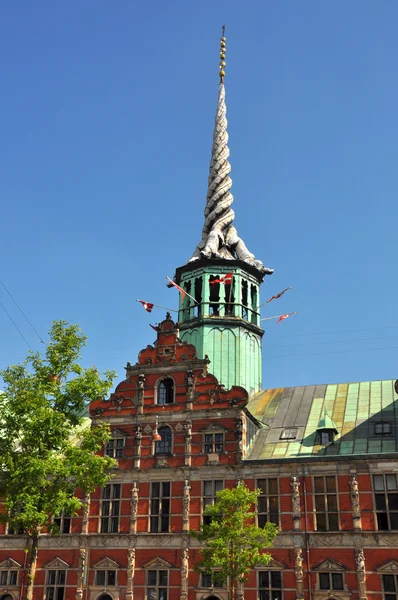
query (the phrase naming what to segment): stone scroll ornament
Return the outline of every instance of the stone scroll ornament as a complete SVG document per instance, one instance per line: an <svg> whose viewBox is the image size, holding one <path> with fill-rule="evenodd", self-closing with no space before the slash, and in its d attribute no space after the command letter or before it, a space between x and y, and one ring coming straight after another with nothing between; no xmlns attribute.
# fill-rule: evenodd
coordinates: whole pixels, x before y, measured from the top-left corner
<svg viewBox="0 0 398 600"><path fill-rule="evenodd" d="M209 173L205 213L205 221L202 233L202 239L196 248L189 262L205 258L219 258L233 260L241 260L255 267L263 274L271 274L273 270L265 267L261 261L256 259L239 236L236 229L233 225L235 214L232 208L233 198L231 191L232 181L229 176L231 169L228 159L230 154L228 141L224 78L225 74L226 38L222 34L220 46L220 57L219 72L220 80L213 138L212 152Z"/></svg>

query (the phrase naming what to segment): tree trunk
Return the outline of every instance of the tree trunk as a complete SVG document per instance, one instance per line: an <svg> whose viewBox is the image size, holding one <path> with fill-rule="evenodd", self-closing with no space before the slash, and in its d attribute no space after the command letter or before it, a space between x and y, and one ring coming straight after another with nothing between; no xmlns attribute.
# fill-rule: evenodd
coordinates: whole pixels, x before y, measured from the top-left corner
<svg viewBox="0 0 398 600"><path fill-rule="evenodd" d="M28 559L27 572L27 581L25 597L26 600L32 600L33 596L34 582L36 571L37 562L38 546L38 541L39 537L37 533L36 533L31 536L30 541L30 546Z"/></svg>

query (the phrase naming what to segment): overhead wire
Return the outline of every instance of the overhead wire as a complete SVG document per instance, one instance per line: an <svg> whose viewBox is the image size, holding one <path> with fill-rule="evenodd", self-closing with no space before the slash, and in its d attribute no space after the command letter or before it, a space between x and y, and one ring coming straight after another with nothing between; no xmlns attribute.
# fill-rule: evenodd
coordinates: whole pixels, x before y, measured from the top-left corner
<svg viewBox="0 0 398 600"><path fill-rule="evenodd" d="M0 306L1 306L8 317L14 326L31 351L33 352L33 350L29 343L26 339L23 334L14 321L11 316L6 309L4 305L0 302Z"/></svg>
<svg viewBox="0 0 398 600"><path fill-rule="evenodd" d="M37 336L39 340L41 343L45 344L44 340L42 338L33 325L24 312L10 292L1 279L0 278L0 283L12 300L25 319Z"/></svg>

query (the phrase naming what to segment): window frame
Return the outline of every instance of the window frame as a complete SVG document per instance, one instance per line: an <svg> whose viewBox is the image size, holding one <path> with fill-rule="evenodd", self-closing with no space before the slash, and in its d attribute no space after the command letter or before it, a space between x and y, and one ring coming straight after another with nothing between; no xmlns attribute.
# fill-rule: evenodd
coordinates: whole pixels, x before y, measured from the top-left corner
<svg viewBox="0 0 398 600"><path fill-rule="evenodd" d="M378 421L373 423L373 436L378 437L385 437L392 436L393 432L393 423L390 421ZM381 430L377 432L377 428L381 428Z"/></svg>
<svg viewBox="0 0 398 600"><path fill-rule="evenodd" d="M2 588L17 587L18 585L18 576L19 568L8 568L5 570L0 568L0 587ZM15 581L11 581L11 575L16 576L12 578L16 580Z"/></svg>
<svg viewBox="0 0 398 600"><path fill-rule="evenodd" d="M225 581L217 581L217 569L214 569L212 573L213 574L210 574L202 572L200 574L200 586L201 588L212 589L212 588L219 589L224 589L225 587ZM210 578L209 585L207 585L206 581L203 579L206 577Z"/></svg>
<svg viewBox="0 0 398 600"><path fill-rule="evenodd" d="M375 524L378 531L398 531L398 505L396 509L390 509L390 500L389 496L394 494L398 496L398 473L373 473L372 476L373 503L375 519ZM383 490L376 490L375 479L377 477L383 477ZM384 495L384 501L385 509L377 509L377 497ZM379 515L385 515L387 522L387 528L381 528L380 525ZM388 482L388 477L395 477L395 489L389 489ZM395 529L391 525L391 514L396 515L397 523Z"/></svg>
<svg viewBox="0 0 398 600"><path fill-rule="evenodd" d="M312 492L313 504L314 526L314 530L323 532L336 531L340 531L340 517L339 500L338 479L336 475L323 475L319 476L317 475L312 477ZM316 506L317 502L316 497L324 497L324 510L317 510ZM323 492L316 491L315 479L323 479ZM327 486L327 480L332 478L334 479L334 491L332 492L328 491ZM330 517L333 515L337 515L337 529L330 526ZM329 508L330 496L334 496L336 501L336 509L334 510ZM325 528L319 529L319 515L325 515Z"/></svg>
<svg viewBox="0 0 398 600"><path fill-rule="evenodd" d="M94 585L98 587L117 587L118 575L118 569L114 569L98 567L95 566ZM109 583L109 573L114 573L114 583ZM98 581L98 577L100 573L104 575L104 582Z"/></svg>
<svg viewBox="0 0 398 600"><path fill-rule="evenodd" d="M218 431L203 431L203 453L207 455L212 453L219 454L223 453L225 450L225 431L220 430ZM221 440L216 441L216 436L221 436ZM211 437L211 440L206 440L206 437ZM206 446L211 446L211 449L207 449Z"/></svg>
<svg viewBox="0 0 398 600"><path fill-rule="evenodd" d="M274 569L261 569L257 570L257 591L259 600L265 600L267 597L270 600L276 600L275 596L275 592L280 592L279 600L283 600L283 571L278 569ZM280 587L273 586L272 580L274 575L279 573L280 579ZM262 585L260 586L261 581L261 577L267 573L268 582L268 586ZM264 594L260 593L264 591Z"/></svg>
<svg viewBox="0 0 398 600"><path fill-rule="evenodd" d="M380 587L382 588L383 600L398 600L398 573L390 572L392 573L382 573L381 576L382 581L381 582L382 586ZM385 583L385 577L392 577L394 582L395 590L386 590Z"/></svg>
<svg viewBox="0 0 398 600"><path fill-rule="evenodd" d="M165 568L163 569L157 568L153 569L149 568L146 570L145 581L145 600L153 600L149 595L149 590L155 589L156 595L156 600L159 600L160 596L159 595L160 590L166 590L166 596L163 595L162 600L169 600L170 597L169 594L170 576L169 569ZM166 585L160 585L160 573L164 571L167 575L167 581ZM155 578L156 582L155 584L151 584L149 580L150 574L156 572Z"/></svg>
<svg viewBox="0 0 398 600"><path fill-rule="evenodd" d="M173 451L173 429L168 425L164 424L157 428L157 431L160 436L162 431L168 430L170 439L169 443L170 449L168 450L159 450L160 445L163 444L166 448L166 444L165 440L157 441L154 442L153 454L156 456L168 456L172 455Z"/></svg>
<svg viewBox="0 0 398 600"><path fill-rule="evenodd" d="M256 479L256 489L260 489L262 492L262 488L260 482L266 482L265 484L266 492L261 494L257 499L256 510L256 517L257 525L263 528L267 522L273 523L279 527L280 523L280 494L279 477L265 477L263 478ZM277 513L271 512L270 508L270 497L277 498ZM260 498L265 498L266 507L266 511L259 511ZM271 492L270 494L270 481L276 481L277 493ZM264 515L266 518L263 525L259 523ZM272 515L276 515L278 517L273 520L271 518Z"/></svg>
<svg viewBox="0 0 398 600"><path fill-rule="evenodd" d="M202 523L206 525L210 524L210 517L205 516L204 514L206 507L212 505L213 507L217 500L216 495L217 493L225 488L225 481L222 479L214 479L210 480L202 480L202 500L201 504L202 512ZM210 483L212 484L212 494L205 494L206 488L206 484ZM216 485L220 483L222 485Z"/></svg>
<svg viewBox="0 0 398 600"><path fill-rule="evenodd" d="M330 570L323 570L318 572L317 573L317 577L318 589L321 591L345 591L345 577L344 571ZM328 576L329 583L329 587L321 587L321 577L326 575ZM334 576L341 576L342 587L334 587Z"/></svg>
<svg viewBox="0 0 398 600"><path fill-rule="evenodd" d="M99 526L99 533L105 534L110 533L119 533L121 512L122 490L122 483L114 482L103 487L101 492ZM103 514L104 503L109 503L108 515ZM119 496L113 496L113 490L118 486L119 488ZM104 491L110 489L109 498L104 497ZM118 503L118 510L117 514L114 514L115 511L114 506ZM107 522L107 526L106 529L102 526L106 518ZM115 521L117 525L115 530L114 526Z"/></svg>
<svg viewBox="0 0 398 600"><path fill-rule="evenodd" d="M104 453L105 456L108 456L117 460L124 457L125 443L125 437L120 435L112 435L107 442L105 446ZM119 445L118 442L123 442ZM112 447L109 445L112 444Z"/></svg>
<svg viewBox="0 0 398 600"><path fill-rule="evenodd" d="M167 375L162 377L157 381L156 386L156 400L155 404L159 406L166 406L175 403L175 395L176 385L174 380L171 376ZM160 393L161 387L165 381L170 381L172 384L171 392L166 389L164 393L165 395L164 401L160 401L163 399L160 397L164 395Z"/></svg>
<svg viewBox="0 0 398 600"><path fill-rule="evenodd" d="M64 512L66 511L61 511L61 514L57 516L53 516L53 521L59 528L59 534L62 535L66 535L71 533L72 519L72 515L69 515ZM63 530L65 526L66 523L68 523L67 531Z"/></svg>
<svg viewBox="0 0 398 600"><path fill-rule="evenodd" d="M148 529L149 533L170 533L171 517L172 481L165 482L163 481L154 481L150 483L149 514L149 524ZM154 495L153 491L155 485L159 485L159 495ZM164 495L164 486L169 485L168 495ZM163 512L164 503L168 503L168 509L167 513ZM153 505L155 507L158 502L158 510L156 513L153 509ZM164 525L164 521L167 517L167 529ZM156 528L154 525L156 518Z"/></svg>
<svg viewBox="0 0 398 600"><path fill-rule="evenodd" d="M66 595L67 569L49 568L46 573L45 584L45 596L46 600L64 600ZM59 584L59 576L60 572L64 574L64 580L62 584ZM55 573L55 579L54 583L49 581L50 575L52 576L53 573ZM53 595L49 593L49 589L53 589L54 591ZM59 590L64 590L60 598L59 594Z"/></svg>

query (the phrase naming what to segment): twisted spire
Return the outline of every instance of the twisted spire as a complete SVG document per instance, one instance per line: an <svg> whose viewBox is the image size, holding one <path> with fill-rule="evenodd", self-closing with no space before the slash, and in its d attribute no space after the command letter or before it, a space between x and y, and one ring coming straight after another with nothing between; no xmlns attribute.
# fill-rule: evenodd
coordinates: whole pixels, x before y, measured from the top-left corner
<svg viewBox="0 0 398 600"><path fill-rule="evenodd" d="M188 262L204 258L221 258L229 260L238 259L253 265L261 272L270 274L273 270L265 268L262 262L256 259L254 255L249 251L233 225L235 214L232 208L233 198L231 191L232 181L229 176L231 169L228 159L230 154L228 146L228 139L224 82L226 62L226 39L224 35L225 29L224 25L220 42L220 52L219 75L220 79L211 158L209 172L207 198L206 196L205 221L202 233L202 239L196 248L194 253Z"/></svg>

